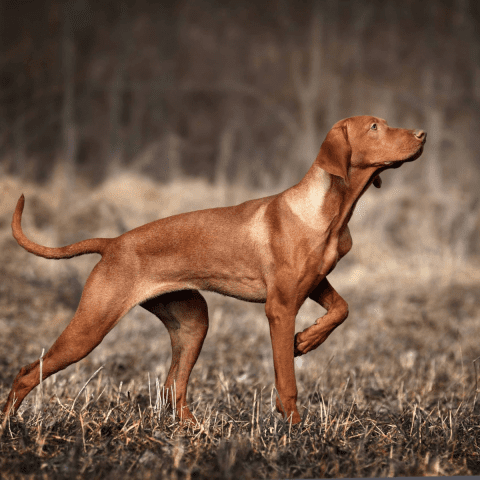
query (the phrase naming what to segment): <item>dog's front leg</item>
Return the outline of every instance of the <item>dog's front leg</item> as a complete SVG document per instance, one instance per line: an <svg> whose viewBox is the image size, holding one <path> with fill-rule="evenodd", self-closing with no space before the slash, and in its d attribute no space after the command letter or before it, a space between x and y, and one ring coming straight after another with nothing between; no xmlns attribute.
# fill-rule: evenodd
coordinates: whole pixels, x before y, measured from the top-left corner
<svg viewBox="0 0 480 480"><path fill-rule="evenodd" d="M339 295L325 277L314 290L310 293L309 297L327 310L327 313L322 317L316 320L315 324L296 334L295 337L295 348L294 355L297 356L303 355L310 351L315 349L324 342L334 329L342 323L348 317L348 303Z"/></svg>
<svg viewBox="0 0 480 480"><path fill-rule="evenodd" d="M279 396L276 402L277 410L281 413L294 424L300 422L300 416L298 412L296 404L297 396L297 391L294 367L294 344L295 322L296 315L298 308L293 302L289 301L287 296L277 290L268 295L265 310L269 322L272 345L275 376L275 383Z"/></svg>

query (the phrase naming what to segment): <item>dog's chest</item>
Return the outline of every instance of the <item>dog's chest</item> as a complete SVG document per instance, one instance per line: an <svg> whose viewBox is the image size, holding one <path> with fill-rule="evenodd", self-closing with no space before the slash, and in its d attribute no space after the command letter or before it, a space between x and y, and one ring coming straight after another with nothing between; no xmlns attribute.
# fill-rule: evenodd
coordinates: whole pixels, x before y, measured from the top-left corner
<svg viewBox="0 0 480 480"><path fill-rule="evenodd" d="M319 263L318 267L320 275L323 277L329 274L336 266L339 259L338 244L338 240L330 242L325 249L323 257Z"/></svg>

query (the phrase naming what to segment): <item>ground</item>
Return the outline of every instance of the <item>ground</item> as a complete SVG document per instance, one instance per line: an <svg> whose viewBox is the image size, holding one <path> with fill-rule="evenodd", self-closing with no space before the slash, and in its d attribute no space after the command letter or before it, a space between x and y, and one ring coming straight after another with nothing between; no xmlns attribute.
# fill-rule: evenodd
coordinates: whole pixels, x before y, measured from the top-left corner
<svg viewBox="0 0 480 480"><path fill-rule="evenodd" d="M182 426L165 407L161 388L170 364L170 345L166 330L154 316L136 306L89 357L50 378L28 396L16 417L0 417L0 470L4 479L25 476L113 478L128 475L133 478L288 478L453 475L480 475L480 303L480 285L475 264L452 262L451 257L422 257L418 251L385 249L361 228L352 230L354 247L329 278L350 306L350 316L317 351L296 359L296 373L299 392L298 404L302 423L292 427L274 411L275 397L271 347L263 305L250 304L206 293L211 322L208 335L190 382L188 401L201 426L195 428ZM24 365L39 357L53 342L73 315L85 278L98 256L83 257L63 262L38 259L22 251L9 236L7 220L3 224L0 300L0 403L4 403L15 374ZM297 331L304 329L325 311L308 300L297 317ZM42 226L35 226L32 215L33 205L27 194L25 229L46 237L53 218L47 215ZM106 218L113 219L117 206L106 203ZM129 217L119 216L129 229ZM78 218L100 218L100 214Z"/></svg>

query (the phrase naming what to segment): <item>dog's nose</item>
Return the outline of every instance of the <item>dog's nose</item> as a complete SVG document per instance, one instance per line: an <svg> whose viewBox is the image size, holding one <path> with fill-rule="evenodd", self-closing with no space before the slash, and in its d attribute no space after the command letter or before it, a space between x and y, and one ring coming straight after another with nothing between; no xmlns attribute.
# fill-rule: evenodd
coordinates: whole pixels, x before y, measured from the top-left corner
<svg viewBox="0 0 480 480"><path fill-rule="evenodd" d="M421 130L415 130L414 133L415 137L420 140L424 140L425 141L427 134L425 131Z"/></svg>

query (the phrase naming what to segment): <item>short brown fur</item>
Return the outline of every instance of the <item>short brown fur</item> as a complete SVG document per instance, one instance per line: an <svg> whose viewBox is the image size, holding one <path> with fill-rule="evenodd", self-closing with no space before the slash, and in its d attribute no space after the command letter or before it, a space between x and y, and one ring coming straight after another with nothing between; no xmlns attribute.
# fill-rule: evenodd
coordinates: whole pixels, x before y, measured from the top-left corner
<svg viewBox="0 0 480 480"><path fill-rule="evenodd" d="M237 206L191 212L163 219L144 225L113 239L91 239L61 248L44 247L28 240L21 230L21 217L24 205L23 194L19 200L12 221L13 234L20 245L30 252L46 258L66 258L87 253L99 253L103 256L87 280L77 311L70 323L43 358L43 379L88 355L128 311L138 304L158 317L165 325L171 337L172 362L165 385L173 393L178 417L194 421L186 401L188 379L202 347L208 328L208 314L206 302L198 290L209 290L253 302L264 302L271 335L277 392L277 409L294 423L301 421L296 405L297 393L293 358L317 348L348 315L348 305L325 278L352 246L348 223L357 201L371 183L380 188L379 173L387 168L394 168L421 155L427 134L422 131L390 128L383 119L362 115L337 122L328 134L312 167L298 184L277 195L249 201ZM26 396L39 382L40 366L38 360L21 369L14 382L3 412L14 412ZM328 311L312 325L295 335L295 315L308 296Z"/></svg>

